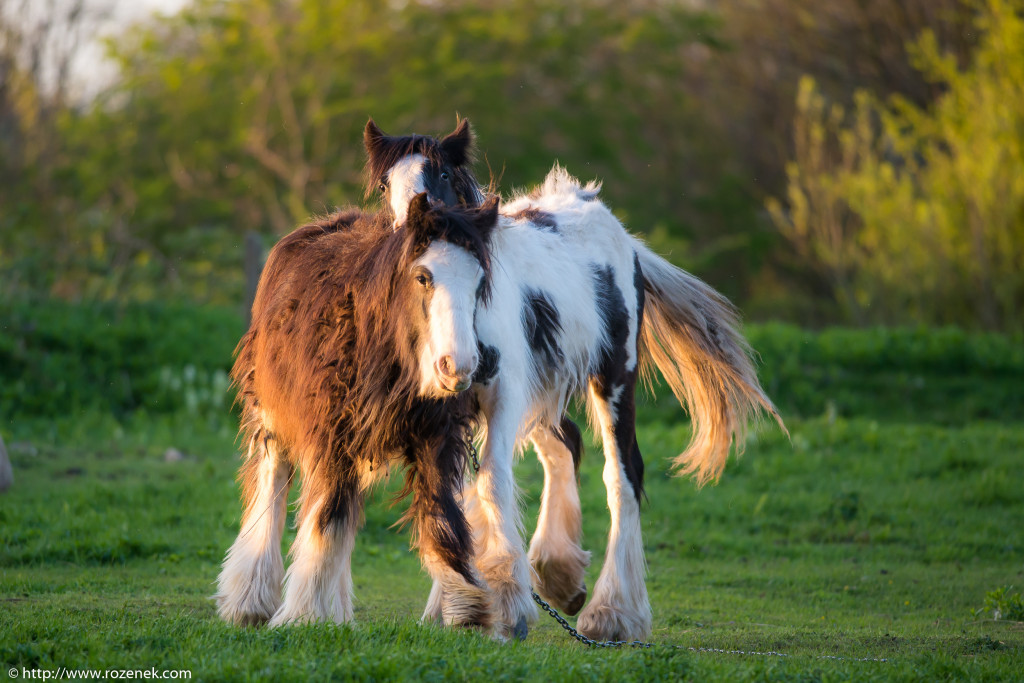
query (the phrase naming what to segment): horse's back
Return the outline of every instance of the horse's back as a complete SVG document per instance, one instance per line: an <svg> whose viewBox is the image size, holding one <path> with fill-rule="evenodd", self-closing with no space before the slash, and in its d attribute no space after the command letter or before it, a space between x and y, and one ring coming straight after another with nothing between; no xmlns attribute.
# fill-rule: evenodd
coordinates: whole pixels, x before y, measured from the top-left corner
<svg viewBox="0 0 1024 683"><path fill-rule="evenodd" d="M345 386L353 381L350 365L344 360L353 338L351 283L355 264L351 257L353 249L367 239L366 214L350 209L298 228L278 242L270 253L257 291L250 328L239 344L232 376L239 385L241 400L250 420L262 422L287 444L299 445L310 436L313 416L331 416Z"/></svg>
<svg viewBox="0 0 1024 683"><path fill-rule="evenodd" d="M558 419L566 394L584 386L610 341L606 298L612 296L629 310L635 311L634 274L634 253L632 239L603 203L588 193L561 193L553 195L540 194L516 199L504 208L500 227L494 237L495 292L485 314L478 319L478 329L484 343L495 344L502 354L503 374L510 377L529 375L534 379L525 386L541 394L533 397L544 405L545 419ZM513 320L521 326L522 335L508 335Z"/></svg>
<svg viewBox="0 0 1024 683"><path fill-rule="evenodd" d="M286 302L292 298L303 296L315 282L315 278L326 268L345 268L344 251L349 242L358 240L371 227L367 225L370 217L356 209L347 209L298 228L281 239L271 250L261 276L253 309L252 326L257 327L266 323L264 317L275 313Z"/></svg>
<svg viewBox="0 0 1024 683"><path fill-rule="evenodd" d="M529 217L538 228L557 235L566 253L591 263L629 268L633 261L632 239L622 224L598 196L600 187L594 182L583 185L556 164L542 185L529 194L513 198L502 209L502 214L513 221Z"/></svg>

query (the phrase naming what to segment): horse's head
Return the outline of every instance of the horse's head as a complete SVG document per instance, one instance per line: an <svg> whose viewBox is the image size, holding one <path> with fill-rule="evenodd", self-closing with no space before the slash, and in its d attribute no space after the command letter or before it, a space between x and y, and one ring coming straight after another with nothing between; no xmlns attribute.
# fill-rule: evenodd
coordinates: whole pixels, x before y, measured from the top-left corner
<svg viewBox="0 0 1024 683"><path fill-rule="evenodd" d="M497 199L489 200L481 207L458 207L432 206L425 192L415 196L406 208L404 268L399 273L398 298L413 329L409 329L419 367L421 395L441 397L461 392L470 386L479 361L475 324L476 305L490 294L490 266L489 239L497 219Z"/></svg>
<svg viewBox="0 0 1024 683"><path fill-rule="evenodd" d="M397 228L404 224L409 203L415 195L425 192L431 202L448 206L478 206L484 199L470 166L472 161L474 137L467 119L462 119L453 132L441 139L422 135L394 136L386 135L371 118L366 125L364 132L364 143L368 156L366 169L367 179L367 196L379 191L394 216L393 228Z"/></svg>

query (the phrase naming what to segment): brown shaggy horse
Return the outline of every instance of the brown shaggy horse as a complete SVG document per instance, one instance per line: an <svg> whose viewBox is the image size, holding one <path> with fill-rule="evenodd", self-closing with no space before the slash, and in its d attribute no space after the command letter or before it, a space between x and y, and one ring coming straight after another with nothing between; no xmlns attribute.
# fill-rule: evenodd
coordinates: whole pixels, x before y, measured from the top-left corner
<svg viewBox="0 0 1024 683"><path fill-rule="evenodd" d="M479 360L473 323L477 300L487 300L490 278L489 235L496 222L496 200L477 208L431 208L424 193L410 202L405 230L392 232L390 211L372 215L349 209L297 229L274 246L264 270L253 307L251 327L238 345L233 373L242 406L242 434L248 450L239 475L244 506L240 533L225 558L216 596L220 617L235 624L281 624L299 621L349 621L352 616L350 557L366 491L396 463L405 466L405 493L413 498L405 519L412 522L414 543L430 576L445 589L444 620L448 624L490 627L490 597L474 566L471 532L458 501L476 408L468 389ZM302 486L290 567L285 575L280 543L287 510L288 490L295 467L300 472Z"/></svg>

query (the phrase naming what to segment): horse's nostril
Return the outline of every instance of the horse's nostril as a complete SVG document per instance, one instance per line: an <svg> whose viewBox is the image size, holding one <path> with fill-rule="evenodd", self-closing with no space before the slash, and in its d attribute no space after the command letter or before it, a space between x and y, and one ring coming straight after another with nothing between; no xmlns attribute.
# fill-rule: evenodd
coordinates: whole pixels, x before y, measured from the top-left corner
<svg viewBox="0 0 1024 683"><path fill-rule="evenodd" d="M451 356L446 355L438 360L437 367L440 374L447 377L456 377L456 368L454 360Z"/></svg>

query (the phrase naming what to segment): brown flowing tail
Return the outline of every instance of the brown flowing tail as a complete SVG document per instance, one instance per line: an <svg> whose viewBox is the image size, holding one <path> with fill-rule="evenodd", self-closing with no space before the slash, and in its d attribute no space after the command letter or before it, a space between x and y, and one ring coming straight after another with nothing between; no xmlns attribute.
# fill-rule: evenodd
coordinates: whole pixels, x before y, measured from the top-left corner
<svg viewBox="0 0 1024 683"><path fill-rule="evenodd" d="M751 356L751 348L740 332L738 312L727 299L698 278L674 266L637 241L635 245L643 276L646 303L639 342L641 367L646 380L653 381L655 365L689 414L693 425L693 435L685 451L675 458L676 475L693 475L699 485L719 478L734 443L738 454L743 451L747 426L763 411L772 416L787 435L787 430L774 405L760 386Z"/></svg>

